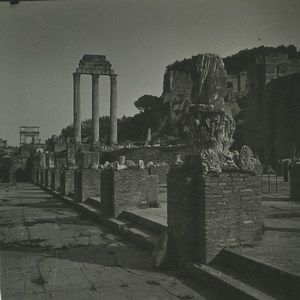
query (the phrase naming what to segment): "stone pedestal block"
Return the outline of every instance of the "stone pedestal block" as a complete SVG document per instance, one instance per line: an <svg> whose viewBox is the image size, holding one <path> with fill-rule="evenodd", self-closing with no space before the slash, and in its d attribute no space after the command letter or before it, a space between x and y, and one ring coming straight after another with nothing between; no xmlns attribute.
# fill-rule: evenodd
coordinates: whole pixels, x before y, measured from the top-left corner
<svg viewBox="0 0 300 300"><path fill-rule="evenodd" d="M132 170L128 169L117 171L109 169L101 172L101 200L102 210L106 217L111 217L109 216L117 217L125 210L131 209L146 208L148 207L150 201L156 201L158 198L157 182L158 180L157 176L149 176L147 170Z"/></svg>
<svg viewBox="0 0 300 300"><path fill-rule="evenodd" d="M44 184L44 183L45 177L44 179L45 175L45 171L46 170L42 169L40 171L40 184Z"/></svg>
<svg viewBox="0 0 300 300"><path fill-rule="evenodd" d="M93 167L93 166L98 167L99 163L99 152L83 151L78 155L78 163L81 169L89 169Z"/></svg>
<svg viewBox="0 0 300 300"><path fill-rule="evenodd" d="M75 165L75 161L76 145L73 143L68 143L67 146L67 167L70 168L74 167Z"/></svg>
<svg viewBox="0 0 300 300"><path fill-rule="evenodd" d="M58 169L52 169L51 172L51 189L55 191L58 191L60 188L60 170Z"/></svg>
<svg viewBox="0 0 300 300"><path fill-rule="evenodd" d="M45 180L44 184L46 187L50 187L51 183L51 168L50 170L49 168L45 170Z"/></svg>
<svg viewBox="0 0 300 300"><path fill-rule="evenodd" d="M204 175L199 169L186 165L178 168L171 168L168 177L168 229L170 238L173 242L179 261L184 262L191 260L196 260L202 263L209 263L225 247L229 246L233 247L245 244L250 245L262 238L261 195L261 184L259 176L246 173L235 172L216 174L211 173Z"/></svg>
<svg viewBox="0 0 300 300"><path fill-rule="evenodd" d="M78 202L84 202L89 197L99 197L100 195L100 170L86 169L77 169L76 171L75 169L74 185L75 201Z"/></svg>
<svg viewBox="0 0 300 300"><path fill-rule="evenodd" d="M298 164L292 164L290 170L290 198L292 201L296 201L300 202L300 164L296 163Z"/></svg>
<svg viewBox="0 0 300 300"><path fill-rule="evenodd" d="M59 169L66 166L67 165L66 158L66 154L64 153L55 153L54 158L54 164L56 169Z"/></svg>
<svg viewBox="0 0 300 300"><path fill-rule="evenodd" d="M75 170L61 170L60 173L60 193L62 196L66 196L70 193L73 193L74 191L74 176Z"/></svg>

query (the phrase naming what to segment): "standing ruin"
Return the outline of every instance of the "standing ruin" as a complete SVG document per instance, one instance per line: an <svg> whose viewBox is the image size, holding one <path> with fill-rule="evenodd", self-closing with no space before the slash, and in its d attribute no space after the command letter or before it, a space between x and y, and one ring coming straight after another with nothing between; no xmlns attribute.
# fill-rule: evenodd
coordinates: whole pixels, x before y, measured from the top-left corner
<svg viewBox="0 0 300 300"><path fill-rule="evenodd" d="M99 79L100 75L109 76L110 78L110 144L112 145L117 144L117 75L111 67L111 63L107 60L105 55L84 55L80 61L79 66L73 74L74 92L74 102L73 100L74 108L74 139L76 144L81 143L81 110L80 87L80 79L82 74L92 75L92 139L93 143L97 143L99 140Z"/></svg>

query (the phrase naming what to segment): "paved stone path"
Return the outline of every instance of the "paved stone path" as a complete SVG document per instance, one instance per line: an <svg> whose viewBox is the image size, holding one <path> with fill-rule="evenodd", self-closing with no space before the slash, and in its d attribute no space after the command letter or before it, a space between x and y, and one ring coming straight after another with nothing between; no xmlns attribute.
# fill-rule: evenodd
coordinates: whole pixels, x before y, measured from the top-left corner
<svg viewBox="0 0 300 300"><path fill-rule="evenodd" d="M109 232L104 228L88 220L64 205L58 200L31 184L20 183L16 188L0 188L0 231L1 293L2 299L106 299L221 299L207 290L196 287L188 281L169 273L161 273L151 267L151 256L149 252L140 250L136 246Z"/></svg>

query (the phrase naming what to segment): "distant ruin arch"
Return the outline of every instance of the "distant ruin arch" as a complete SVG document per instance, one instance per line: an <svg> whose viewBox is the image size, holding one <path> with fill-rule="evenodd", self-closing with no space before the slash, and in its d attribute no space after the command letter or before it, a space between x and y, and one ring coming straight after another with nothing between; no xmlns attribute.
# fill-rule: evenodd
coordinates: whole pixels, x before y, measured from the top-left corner
<svg viewBox="0 0 300 300"><path fill-rule="evenodd" d="M79 66L73 74L74 92L73 106L74 116L73 124L74 126L74 137L75 143L81 143L81 118L80 83L81 74L92 75L92 142L99 142L99 79L100 75L110 76L110 144L112 145L117 144L117 75L111 67L111 63L107 61L105 55L84 55L80 61Z"/></svg>

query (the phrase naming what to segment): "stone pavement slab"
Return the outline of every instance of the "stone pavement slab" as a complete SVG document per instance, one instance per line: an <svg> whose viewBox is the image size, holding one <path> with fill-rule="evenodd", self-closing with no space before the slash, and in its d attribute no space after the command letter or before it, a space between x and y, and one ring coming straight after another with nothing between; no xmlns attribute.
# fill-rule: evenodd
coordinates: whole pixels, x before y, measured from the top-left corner
<svg viewBox="0 0 300 300"><path fill-rule="evenodd" d="M197 286L191 282L170 272L160 272L151 267L151 253L141 250L117 235L81 216L32 184L19 184L16 188L0 190L0 243L1 291L2 299L128 299L222 299L221 295L204 287Z"/></svg>

